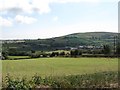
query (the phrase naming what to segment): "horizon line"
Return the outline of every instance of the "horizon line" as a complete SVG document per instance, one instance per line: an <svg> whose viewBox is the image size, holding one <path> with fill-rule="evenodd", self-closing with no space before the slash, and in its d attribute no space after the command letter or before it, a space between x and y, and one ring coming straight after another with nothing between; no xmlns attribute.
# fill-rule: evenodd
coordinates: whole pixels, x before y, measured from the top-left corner
<svg viewBox="0 0 120 90"><path fill-rule="evenodd" d="M53 37L50 37L46 38L48 37L44 38L38 38L40 37L36 38L7 38L9 39L5 38L7 39L0 38L0 42L2 40L30 40L43 39L48 39L60 37L74 34L83 33L117 33L115 34L119 33L120 33L120 32L114 32L102 31L94 31L92 32L79 32L67 34Z"/></svg>

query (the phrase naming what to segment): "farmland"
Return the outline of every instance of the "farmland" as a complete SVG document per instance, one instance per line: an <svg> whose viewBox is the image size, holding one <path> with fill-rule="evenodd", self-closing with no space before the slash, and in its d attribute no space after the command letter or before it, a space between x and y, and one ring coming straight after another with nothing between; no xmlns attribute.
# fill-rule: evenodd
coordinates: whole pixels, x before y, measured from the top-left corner
<svg viewBox="0 0 120 90"><path fill-rule="evenodd" d="M22 77L24 76L31 77L37 73L38 74L43 77L46 76L55 76L70 75L74 75L89 74L98 72L109 71L118 71L118 59L116 58L38 58L34 59L30 59L14 60L6 60L2 61L2 71L3 77L4 79L5 75L9 73L11 75L15 77Z"/></svg>

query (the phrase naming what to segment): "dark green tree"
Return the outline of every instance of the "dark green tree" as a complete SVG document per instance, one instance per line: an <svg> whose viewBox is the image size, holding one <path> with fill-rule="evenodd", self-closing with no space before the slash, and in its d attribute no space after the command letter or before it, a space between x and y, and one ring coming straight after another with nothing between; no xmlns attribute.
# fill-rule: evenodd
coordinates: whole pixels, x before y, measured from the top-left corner
<svg viewBox="0 0 120 90"><path fill-rule="evenodd" d="M102 52L104 53L102 54L109 55L111 53L111 49L109 45L104 45L103 48Z"/></svg>
<svg viewBox="0 0 120 90"><path fill-rule="evenodd" d="M6 51L2 52L2 60L8 59L8 52L4 52Z"/></svg>
<svg viewBox="0 0 120 90"><path fill-rule="evenodd" d="M77 50L72 50L70 51L71 57L76 57L82 55L82 52L80 50L76 49Z"/></svg>
<svg viewBox="0 0 120 90"><path fill-rule="evenodd" d="M54 57L59 55L59 52L52 52L50 55L50 57Z"/></svg>
<svg viewBox="0 0 120 90"><path fill-rule="evenodd" d="M35 50L31 50L31 53L35 53Z"/></svg>
<svg viewBox="0 0 120 90"><path fill-rule="evenodd" d="M60 52L60 56L64 56L65 54L65 52Z"/></svg>
<svg viewBox="0 0 120 90"><path fill-rule="evenodd" d="M116 47L116 54L119 55L120 55L120 42Z"/></svg>

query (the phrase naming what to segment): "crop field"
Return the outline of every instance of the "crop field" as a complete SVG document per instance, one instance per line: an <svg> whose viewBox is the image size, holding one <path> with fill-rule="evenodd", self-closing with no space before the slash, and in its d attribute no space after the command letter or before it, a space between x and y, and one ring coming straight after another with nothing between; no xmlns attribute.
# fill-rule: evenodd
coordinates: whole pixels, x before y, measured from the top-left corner
<svg viewBox="0 0 120 90"><path fill-rule="evenodd" d="M43 77L46 76L56 76L71 75L75 75L90 74L98 72L111 71L117 71L118 69L118 59L116 58L37 58L35 59L30 59L14 60L6 60L2 61L2 70L3 78L9 73L11 75L15 77L21 77L25 76L29 78L36 74L36 73Z"/></svg>

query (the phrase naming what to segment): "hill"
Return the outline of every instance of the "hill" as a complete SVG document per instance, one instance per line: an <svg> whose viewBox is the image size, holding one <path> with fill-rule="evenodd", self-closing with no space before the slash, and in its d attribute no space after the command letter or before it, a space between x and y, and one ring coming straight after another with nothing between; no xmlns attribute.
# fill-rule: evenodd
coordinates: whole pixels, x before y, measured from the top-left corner
<svg viewBox="0 0 120 90"><path fill-rule="evenodd" d="M3 43L3 50L7 48L11 49L9 48L11 48L15 49L19 51L26 51L35 50L40 51L38 50L46 51L59 49L63 49L72 47L85 46L90 46L94 45L95 46L99 46L103 45L108 44L112 46L114 45L114 37L118 35L118 33L102 32L90 32L86 33L76 33L63 36L59 37L57 37L46 39L36 39L32 40L34 39L30 40L4 40Z"/></svg>

